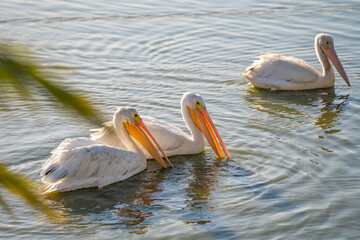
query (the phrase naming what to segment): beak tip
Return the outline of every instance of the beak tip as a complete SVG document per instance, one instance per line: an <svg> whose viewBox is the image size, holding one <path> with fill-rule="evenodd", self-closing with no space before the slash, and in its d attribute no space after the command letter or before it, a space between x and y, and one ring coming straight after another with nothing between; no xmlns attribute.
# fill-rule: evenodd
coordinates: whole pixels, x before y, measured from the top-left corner
<svg viewBox="0 0 360 240"><path fill-rule="evenodd" d="M351 85L349 81L346 81L346 83L350 89Z"/></svg>

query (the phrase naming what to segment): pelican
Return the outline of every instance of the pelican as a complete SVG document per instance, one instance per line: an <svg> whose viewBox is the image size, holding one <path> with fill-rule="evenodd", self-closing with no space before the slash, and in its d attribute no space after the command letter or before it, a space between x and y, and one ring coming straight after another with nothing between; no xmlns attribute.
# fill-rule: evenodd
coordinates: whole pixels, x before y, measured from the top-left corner
<svg viewBox="0 0 360 240"><path fill-rule="evenodd" d="M334 87L335 78L333 68L329 61L330 60L350 88L350 83L343 67L336 53L334 46L334 41L331 35L323 33L319 33L315 38L315 48L317 56L323 69L321 70L312 66L303 60L293 57L276 54L268 54L260 56L260 60L256 61L246 69L245 73L241 73L252 85L256 87L274 90L301 90L323 88Z"/></svg>
<svg viewBox="0 0 360 240"><path fill-rule="evenodd" d="M221 159L225 158L223 152L223 150L228 160L230 156L222 139L207 111L205 102L199 94L188 92L183 95L181 102L181 110L183 118L192 135L189 135L176 126L155 118L143 116L143 120L150 132L155 138L167 156L193 154L197 154L203 151L205 146L205 137L217 156ZM91 134L92 140L111 146L124 147L122 140L116 136L115 131L114 122L107 122L103 124L103 128L97 129L93 129L94 133ZM152 157L148 154L146 154L147 159Z"/></svg>
<svg viewBox="0 0 360 240"><path fill-rule="evenodd" d="M101 144L88 138L82 138L66 139L55 149L51 152L52 156L43 164L41 174L43 182L47 184L45 187L46 193L51 192L60 192L91 187L102 187L112 183L124 180L144 170L147 165L145 156L143 150L139 148L135 141L136 140L163 168L167 167L159 152L160 151L171 166L171 164L161 149L154 146L158 144L145 125L137 112L134 108L126 107L120 107L114 115L113 120L115 132L126 147L126 150Z"/></svg>

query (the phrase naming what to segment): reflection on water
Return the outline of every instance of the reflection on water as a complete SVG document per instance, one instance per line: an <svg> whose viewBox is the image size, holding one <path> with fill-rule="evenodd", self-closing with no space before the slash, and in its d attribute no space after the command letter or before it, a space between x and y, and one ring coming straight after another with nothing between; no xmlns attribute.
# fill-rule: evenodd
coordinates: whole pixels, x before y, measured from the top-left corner
<svg viewBox="0 0 360 240"><path fill-rule="evenodd" d="M146 227L152 224L152 221L147 221L148 218L154 216L152 212L152 208L158 205L161 200L156 197L156 194L162 191L161 184L166 177L166 169L155 170L154 163L150 161L150 170L140 173L125 181L115 183L100 189L94 188L81 189L74 191L49 195L50 200L62 205L65 214L71 222L72 216L79 215L92 218L97 215L111 215L112 217L110 222L99 224L122 228L127 228L132 230L132 232L140 234L145 232Z"/></svg>
<svg viewBox="0 0 360 240"><path fill-rule="evenodd" d="M211 211L215 206L211 193L215 188L218 184L217 174L218 166L212 160L206 160L203 154L196 158L193 157L191 162L186 161L191 164L191 169L185 172L187 180L187 187L183 190L185 190L185 206L182 210L183 219L185 218L183 222L186 224L203 224L211 222L211 216L213 215ZM198 211L195 215L192 211ZM202 158L198 158L202 155Z"/></svg>
<svg viewBox="0 0 360 240"><path fill-rule="evenodd" d="M155 170L148 169L145 173L145 178L139 180L140 186L134 197L132 202L130 204L126 204L122 203L116 207L114 213L117 219L119 217L119 221L114 224L121 228L122 228L122 225L131 230L130 233L143 234L146 232L146 228L158 220L155 219L151 220L148 218L154 217L153 208L163 208L163 199L157 196L163 192L162 183L168 179L168 170L163 169ZM120 194L124 194L124 192L120 190ZM154 167L153 165L150 166Z"/></svg>
<svg viewBox="0 0 360 240"><path fill-rule="evenodd" d="M220 184L218 176L223 167L225 161L218 161L212 151L206 152L197 155L187 156L178 156L180 162L181 160L180 167L176 170L180 170L179 175L183 177L178 180L183 182L183 188L180 192L184 192L183 203L184 206L176 214L181 217L182 224L191 225L192 227L197 229L216 239L225 237L232 238L236 238L236 234L232 229L228 227L226 223L219 219L215 214L214 210L216 210L218 204L211 194ZM176 162L178 166L180 163Z"/></svg>
<svg viewBox="0 0 360 240"><path fill-rule="evenodd" d="M83 217L83 222L90 222L99 219L97 224L104 225L114 228L127 229L130 233L143 234L147 232L147 228L160 221L161 217L159 212L167 208L168 204L176 199L177 205L184 206L177 210L176 214L185 225L199 225L203 231L215 236L223 236L224 232L228 235L235 236L231 229L226 227L226 224L218 220L214 214L213 210L217 205L212 196L212 191L215 190L219 183L217 176L219 170L228 165L224 162L219 161L211 151L196 155L171 157L171 161L177 166L173 169L156 169L157 167L153 161L149 161L149 165L147 170L125 181L112 184L101 189L94 188L82 189L74 191L49 195L48 199L61 208L70 221L79 221L77 217L75 219L71 218L79 215ZM108 219L105 223L101 221L103 215L111 215L111 219ZM164 186L170 187L167 192L163 192Z"/></svg>
<svg viewBox="0 0 360 240"><path fill-rule="evenodd" d="M249 106L257 111L265 113L274 118L285 118L293 120L301 124L304 121L310 118L315 119L314 124L324 130L325 135L342 131L340 130L331 129L338 125L339 114L343 112L348 100L349 94L343 95L337 95L334 90L334 88L320 89L304 91L275 91L252 88L248 88L248 94L243 98L247 101L252 104ZM304 106L308 106L314 109L299 107L299 105ZM316 117L312 116L318 112L321 112Z"/></svg>
<svg viewBox="0 0 360 240"><path fill-rule="evenodd" d="M71 215L81 215L85 218L89 216L94 219L94 215L106 215L110 212L112 217L110 222L100 224L118 228L128 229L131 233L144 234L149 226L159 221L159 216L152 211L166 208L167 202L177 197L184 207L178 213L184 224L203 224L210 223L213 215L212 210L215 204L212 200L211 193L217 185L218 181L216 177L219 166L217 161L211 151L208 155L214 159L209 159L205 154L201 154L190 156L182 156L172 157L171 161L176 164L174 169L156 169L154 161L148 161L148 167L147 171L141 173L125 181L116 183L105 187L101 189L93 188L84 189L51 195L47 198L60 206L71 221ZM172 186L173 190L170 194L163 191L163 184Z"/></svg>
<svg viewBox="0 0 360 240"><path fill-rule="evenodd" d="M91 188L81 189L74 191L67 192L54 194L48 196L49 200L58 202L62 204L64 208L70 210L68 211L75 214L90 213L100 213L108 209L113 209L118 202L127 204L131 202L135 199L136 194L139 190L141 186L139 184L144 177L144 173L140 173L127 181L119 182L105 187L100 189L96 188ZM125 194L118 194L122 191L127 193Z"/></svg>
<svg viewBox="0 0 360 240"><path fill-rule="evenodd" d="M314 124L319 127L323 129L325 134L329 134L336 133L341 131L340 129L332 129L337 125L338 125L337 121L339 117L339 114L343 112L344 111L347 104L348 104L348 100L349 94L336 96L335 97L335 93L334 96L330 101L327 97L322 98L324 107L320 109L321 113L317 119ZM327 130L331 129L333 130Z"/></svg>

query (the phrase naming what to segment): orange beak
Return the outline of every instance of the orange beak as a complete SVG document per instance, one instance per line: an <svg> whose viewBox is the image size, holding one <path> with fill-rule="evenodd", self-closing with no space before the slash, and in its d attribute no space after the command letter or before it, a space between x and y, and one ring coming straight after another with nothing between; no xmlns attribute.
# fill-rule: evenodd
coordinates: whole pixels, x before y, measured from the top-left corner
<svg viewBox="0 0 360 240"><path fill-rule="evenodd" d="M224 155L222 149L223 149L226 156L226 159L230 159L230 155L220 135L215 126L206 109L205 108L194 110L188 107L191 116L193 121L203 134L214 151L217 156L221 159L223 159Z"/></svg>
<svg viewBox="0 0 360 240"><path fill-rule="evenodd" d="M135 122L137 123L135 124L128 122L124 122L124 125L130 135L134 137L149 153L163 168L167 168L168 167L164 161L163 161L162 157L159 152L160 151L163 155L170 165L172 168L173 166L172 165L164 153L155 140L155 139L148 130L141 119L140 120ZM157 145L158 149L154 146Z"/></svg>
<svg viewBox="0 0 360 240"><path fill-rule="evenodd" d="M332 47L328 49L322 48L322 49L325 54L330 60L333 64L341 76L345 81L349 87L351 86L349 80L345 71L340 61L334 48Z"/></svg>

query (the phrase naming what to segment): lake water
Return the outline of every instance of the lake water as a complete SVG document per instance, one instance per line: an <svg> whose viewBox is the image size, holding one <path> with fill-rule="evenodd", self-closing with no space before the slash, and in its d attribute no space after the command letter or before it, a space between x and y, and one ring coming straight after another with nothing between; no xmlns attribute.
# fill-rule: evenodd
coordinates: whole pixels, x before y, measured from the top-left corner
<svg viewBox="0 0 360 240"><path fill-rule="evenodd" d="M176 168L161 170L153 161L149 161L147 170L123 182L113 184L102 189L91 188L61 194L47 199L48 204L67 217L67 223L59 225L34 212L16 197L9 195L5 198L13 207L16 218L11 218L0 208L0 238L13 239L266 239L360 239L360 159L359 155L360 139L359 125L360 117L360 1L354 1L229 1L104 1L16 1L0 2L0 39L22 42L32 47L43 65L51 67L65 66L59 72L67 77L62 84L86 92L110 120L117 106L133 106L143 115L150 115L173 123L186 130L180 114L180 98L185 91L199 92L206 101L208 109L233 159L219 163L209 145L201 155L170 157ZM55 103L50 101L40 101L41 107L34 107L33 103L23 102L14 97L0 100L10 103L11 110L2 107L0 111L0 159L12 170L26 175L34 181L40 183L40 167L51 151L66 137L89 136L88 129L98 127L54 109ZM294 92L278 92L255 89L239 74L262 53L273 52L296 56L320 68L313 46L314 36L320 32L332 33L335 43L335 47L352 84L349 89L337 72L335 88Z"/></svg>

